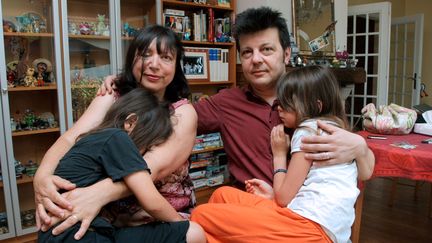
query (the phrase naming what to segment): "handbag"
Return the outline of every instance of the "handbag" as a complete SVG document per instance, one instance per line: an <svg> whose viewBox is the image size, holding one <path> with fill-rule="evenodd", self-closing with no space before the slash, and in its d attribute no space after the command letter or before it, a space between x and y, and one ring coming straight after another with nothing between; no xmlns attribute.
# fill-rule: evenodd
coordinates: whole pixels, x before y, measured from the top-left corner
<svg viewBox="0 0 432 243"><path fill-rule="evenodd" d="M378 110L373 103L370 103L361 109L363 120L363 128L368 131L373 133L386 134L409 134L412 130L414 126L417 116L416 111L394 104L379 106Z"/></svg>

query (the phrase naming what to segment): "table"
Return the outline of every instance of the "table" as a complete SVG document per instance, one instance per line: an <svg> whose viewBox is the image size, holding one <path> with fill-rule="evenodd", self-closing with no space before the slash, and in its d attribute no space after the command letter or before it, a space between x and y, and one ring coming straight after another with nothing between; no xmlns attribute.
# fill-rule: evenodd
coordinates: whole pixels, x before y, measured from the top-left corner
<svg viewBox="0 0 432 243"><path fill-rule="evenodd" d="M373 134L366 131L362 131L357 133L365 138L368 145L375 155L375 167L372 177L399 177L406 178L418 181L423 181L432 182L432 144L421 143L421 141L432 137L429 136L413 133L406 135L389 135ZM391 145L393 144L404 141L417 146L413 149L406 149ZM383 140L366 138L370 135L384 136L388 139ZM432 187L431 189L431 196L428 216L432 218ZM396 187L396 181L394 182L392 192Z"/></svg>
<svg viewBox="0 0 432 243"><path fill-rule="evenodd" d="M365 138L369 147L374 153L376 162L373 174L373 177L401 177L416 180L422 180L432 182L432 144L427 144L421 143L422 140L432 138L429 136L413 133L406 135L378 135L387 137L387 140L371 139L366 138L369 135L376 135L366 131L362 131L357 133ZM401 141L405 141L417 146L413 149L405 149L390 145Z"/></svg>

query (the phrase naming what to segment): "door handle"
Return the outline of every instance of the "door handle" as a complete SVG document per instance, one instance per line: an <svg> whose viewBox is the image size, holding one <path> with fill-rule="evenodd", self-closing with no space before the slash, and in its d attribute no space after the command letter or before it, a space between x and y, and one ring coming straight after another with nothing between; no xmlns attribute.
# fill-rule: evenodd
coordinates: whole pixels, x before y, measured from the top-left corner
<svg viewBox="0 0 432 243"><path fill-rule="evenodd" d="M417 72L416 74L415 72L413 77L406 78L409 80L412 80L413 82L413 88L415 91L416 87L417 77Z"/></svg>

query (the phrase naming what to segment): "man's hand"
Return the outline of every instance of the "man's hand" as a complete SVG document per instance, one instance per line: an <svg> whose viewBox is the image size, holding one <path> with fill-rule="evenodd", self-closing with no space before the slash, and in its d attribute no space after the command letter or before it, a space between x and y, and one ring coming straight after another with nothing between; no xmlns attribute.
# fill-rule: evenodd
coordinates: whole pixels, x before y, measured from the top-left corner
<svg viewBox="0 0 432 243"><path fill-rule="evenodd" d="M261 197L272 200L274 197L274 192L272 186L265 182L265 181L258 179L253 179L249 180L246 180L245 183L246 191L249 193L254 194Z"/></svg>
<svg viewBox="0 0 432 243"><path fill-rule="evenodd" d="M327 136L311 136L303 137L301 149L306 152L305 158L317 162L319 162L323 165L328 165L341 163L345 163L354 159L365 156L368 152L368 148L364 139L359 135L347 131L341 128L319 121L317 125L331 135Z"/></svg>
<svg viewBox="0 0 432 243"><path fill-rule="evenodd" d="M103 96L107 93L110 94L114 91L116 87L115 88L114 80L115 80L117 76L115 75L109 75L111 76L107 76L104 81L101 85L97 92L97 96Z"/></svg>
<svg viewBox="0 0 432 243"><path fill-rule="evenodd" d="M65 210L73 209L71 203L65 198L61 196L58 192L59 189L67 190L71 190L75 188L75 185L66 180L54 175L47 176L43 176L35 177L33 182L35 197L35 205L37 205L36 214L36 218L37 228L40 229L42 225L51 226L51 219L47 212L47 211L56 216L62 219L65 215Z"/></svg>
<svg viewBox="0 0 432 243"><path fill-rule="evenodd" d="M66 212L65 219L62 223L54 228L52 232L54 236L60 234L67 229L79 222L81 222L80 228L74 236L75 239L78 240L82 238L89 227L94 218L97 216L101 209L106 203L106 199L104 194L99 192L101 191L98 188L93 185L92 186L81 188L76 188L76 189L62 194L63 197L69 201L73 205L73 209ZM57 223L63 220L65 218L52 218L53 222ZM44 228L41 230L46 230L49 228Z"/></svg>

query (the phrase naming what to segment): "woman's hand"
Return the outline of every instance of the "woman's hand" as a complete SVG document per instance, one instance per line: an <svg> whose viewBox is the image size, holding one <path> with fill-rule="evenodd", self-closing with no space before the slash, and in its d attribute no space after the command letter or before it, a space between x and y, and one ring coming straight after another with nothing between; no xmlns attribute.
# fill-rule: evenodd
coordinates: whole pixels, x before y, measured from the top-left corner
<svg viewBox="0 0 432 243"><path fill-rule="evenodd" d="M55 224L61 221L66 218L63 222L54 228L52 232L54 236L60 234L67 229L79 222L81 222L80 229L75 233L74 238L77 240L81 239L89 227L94 218L97 216L101 209L107 202L107 197L104 193L100 193L101 189L97 183L93 185L88 187L78 188L75 189L62 194L62 196L67 200L73 205L73 209L64 213L66 213L64 218L53 217L51 221ZM46 231L49 227L44 226L41 230Z"/></svg>
<svg viewBox="0 0 432 243"><path fill-rule="evenodd" d="M113 90L115 90L116 86L115 88L114 80L115 80L117 76L115 75L110 75L106 77L104 81L101 85L97 92L97 96L104 96L106 93L111 94L112 94Z"/></svg>
<svg viewBox="0 0 432 243"><path fill-rule="evenodd" d="M75 188L75 185L66 180L54 175L36 175L33 181L33 184L35 196L35 205L37 205L36 214L36 218L37 228L40 229L44 225L48 227L52 225L51 218L48 214L47 211L56 216L62 219L65 215L65 210L73 209L71 203L65 198L61 196L58 192L59 189L66 190L71 190Z"/></svg>
<svg viewBox="0 0 432 243"><path fill-rule="evenodd" d="M274 192L272 186L265 182L265 181L258 179L253 179L249 180L246 180L245 183L246 191L249 193L254 194L261 197L272 200L274 197Z"/></svg>
<svg viewBox="0 0 432 243"><path fill-rule="evenodd" d="M341 163L345 163L354 159L356 159L358 163L359 173L359 179L368 179L372 174L375 161L373 154L368 147L364 139L359 135L347 131L343 129L326 123L319 120L317 123L319 127L329 133L329 136L308 136L302 138L302 142L301 149L306 152L305 157L306 159L321 163L321 165L329 165Z"/></svg>

